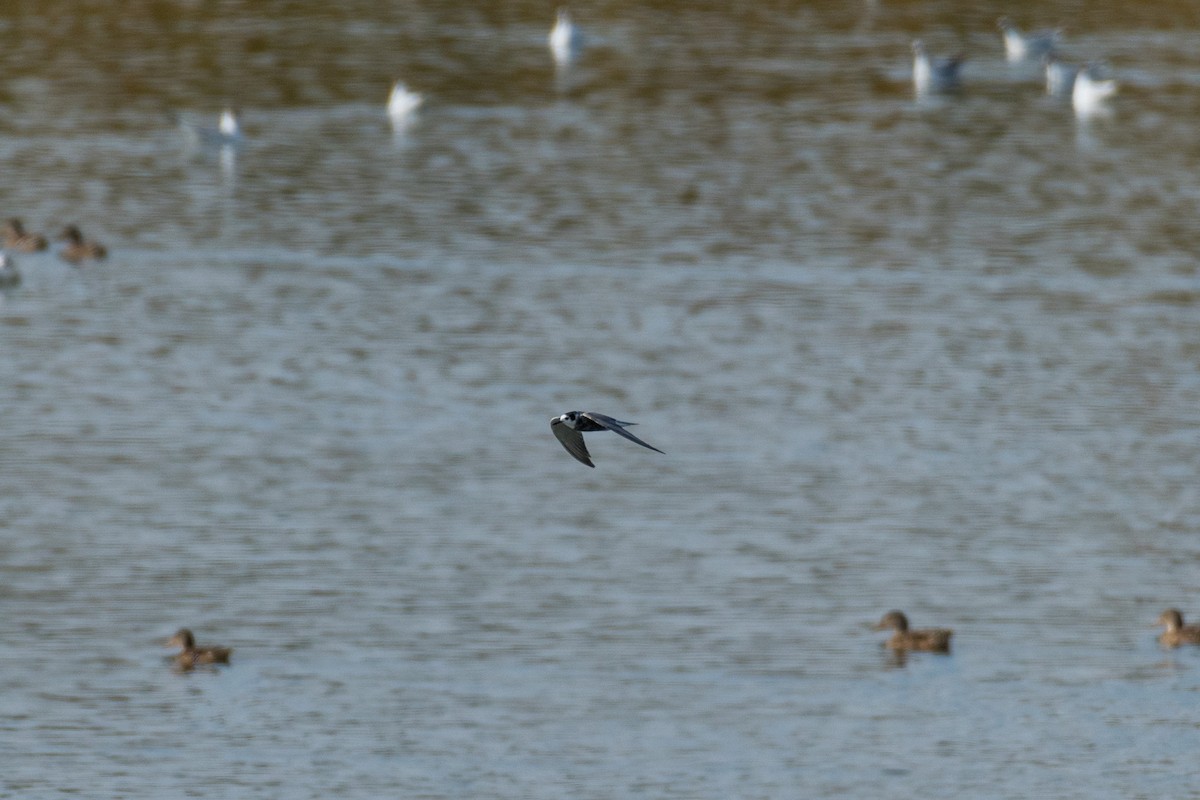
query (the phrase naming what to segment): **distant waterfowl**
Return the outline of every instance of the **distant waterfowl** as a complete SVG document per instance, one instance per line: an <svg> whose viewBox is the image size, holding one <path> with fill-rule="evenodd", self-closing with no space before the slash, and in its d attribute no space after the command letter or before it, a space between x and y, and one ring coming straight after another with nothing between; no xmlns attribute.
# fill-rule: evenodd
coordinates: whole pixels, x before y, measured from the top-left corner
<svg viewBox="0 0 1200 800"><path fill-rule="evenodd" d="M551 419L552 432L572 457L590 467L594 467L582 436L582 432L612 431L625 438L642 446L660 453L664 452L626 431L624 427L636 424L620 420L595 412L570 411Z"/></svg>
<svg viewBox="0 0 1200 800"><path fill-rule="evenodd" d="M39 234L31 233L25 230L21 219L13 217L7 220L4 225L4 247L19 252L29 253L47 250L48 243L45 237Z"/></svg>
<svg viewBox="0 0 1200 800"><path fill-rule="evenodd" d="M1046 79L1046 91L1048 95L1063 98L1068 98L1072 96L1075 81L1079 70L1077 66L1064 62L1052 52L1043 57Z"/></svg>
<svg viewBox="0 0 1200 800"><path fill-rule="evenodd" d="M387 113L394 127L400 127L410 120L412 113L423 103L423 95L410 91L402 82L396 81L392 86L387 103Z"/></svg>
<svg viewBox="0 0 1200 800"><path fill-rule="evenodd" d="M1165 626L1166 630L1158 636L1158 641L1165 646L1174 647L1186 644L1200 644L1200 625L1193 624L1189 625L1184 625L1182 613L1177 609L1171 608L1166 610L1161 614L1156 623L1157 626Z"/></svg>
<svg viewBox="0 0 1200 800"><path fill-rule="evenodd" d="M921 40L916 40L911 44L914 56L913 73L914 86L918 95L953 92L959 89L961 85L960 73L964 58L960 56L934 58L928 54Z"/></svg>
<svg viewBox="0 0 1200 800"><path fill-rule="evenodd" d="M197 124L182 118L178 118L178 123L186 138L192 143L217 148L235 147L242 143L243 137L239 116L235 109L227 107L221 112L216 128Z"/></svg>
<svg viewBox="0 0 1200 800"><path fill-rule="evenodd" d="M568 64L578 56L583 44L583 37L581 31L572 21L567 8L560 8L557 13L556 21L548 37L549 46L555 61L560 66Z"/></svg>
<svg viewBox="0 0 1200 800"><path fill-rule="evenodd" d="M86 240L77 226L69 224L61 233L60 240L65 242L65 246L59 251L60 257L72 264L78 265L88 261L100 260L105 258L107 254L106 248L97 242Z"/></svg>
<svg viewBox="0 0 1200 800"><path fill-rule="evenodd" d="M1077 72L1071 95L1073 107L1078 117L1087 117L1103 113L1108 110L1106 101L1117 93L1117 83L1114 78L1104 77L1104 70L1096 64L1090 64Z"/></svg>
<svg viewBox="0 0 1200 800"><path fill-rule="evenodd" d="M911 650L948 653L953 632L949 629L926 629L910 630L906 616L897 609L887 613L872 629L877 630L894 630L893 635L884 643L885 647L895 650Z"/></svg>
<svg viewBox="0 0 1200 800"><path fill-rule="evenodd" d="M173 657L174 663L182 669L190 669L198 665L229 663L232 648L217 646L197 646L192 633L188 628L182 628L167 641L164 646L181 648L180 652Z"/></svg>
<svg viewBox="0 0 1200 800"><path fill-rule="evenodd" d="M12 288L20 284L21 278L20 274L13 260L5 253L0 253L0 289Z"/></svg>
<svg viewBox="0 0 1200 800"><path fill-rule="evenodd" d="M1025 61L1036 61L1055 51L1061 37L1061 30L1043 30L1024 34L1008 17L1001 17L997 24L1001 31L1005 47L1007 60L1013 64Z"/></svg>

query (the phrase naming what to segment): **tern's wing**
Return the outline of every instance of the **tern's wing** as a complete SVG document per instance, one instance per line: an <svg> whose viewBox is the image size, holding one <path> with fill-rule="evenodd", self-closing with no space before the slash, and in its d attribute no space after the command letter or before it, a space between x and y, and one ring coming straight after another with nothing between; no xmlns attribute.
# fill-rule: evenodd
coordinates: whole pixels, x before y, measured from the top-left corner
<svg viewBox="0 0 1200 800"><path fill-rule="evenodd" d="M590 467L594 467L584 442L583 435L555 418L551 423L552 432L568 452L577 460Z"/></svg>
<svg viewBox="0 0 1200 800"><path fill-rule="evenodd" d="M665 454L664 452L649 444L627 431L623 426L633 424L633 423L622 422L611 417L593 412L584 412L584 416L625 438L649 449Z"/></svg>
<svg viewBox="0 0 1200 800"><path fill-rule="evenodd" d="M611 430L617 427L623 427L637 424L635 423L621 420L596 412L588 412L579 412L580 416L584 417L607 429Z"/></svg>

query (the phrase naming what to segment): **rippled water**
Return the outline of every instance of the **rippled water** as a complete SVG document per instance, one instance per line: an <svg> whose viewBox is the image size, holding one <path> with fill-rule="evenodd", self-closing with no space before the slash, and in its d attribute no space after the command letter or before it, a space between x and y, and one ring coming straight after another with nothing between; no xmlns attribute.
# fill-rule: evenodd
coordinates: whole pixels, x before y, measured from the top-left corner
<svg viewBox="0 0 1200 800"><path fill-rule="evenodd" d="M1200 652L1159 650L1150 624L1167 605L1199 617L1200 272L1197 27L1192 6L1020 5L1004 9L1028 27L1067 24L1071 58L1107 57L1124 86L1110 117L1083 121L1041 93L1035 71L1006 66L990 5L870 3L575 7L592 40L581 61L556 75L544 43L553 8L539 4L336 4L43 4L2 14L4 212L50 233L72 220L110 246L108 262L78 271L48 255L16 257L25 281L0 296L0 786L5 796L474 797L1185 796L1193 792ZM596 470L574 463L547 430L550 416L577 407L631 419L665 457L606 434L588 436ZM954 626L954 655L889 659L867 625L895 606L921 624ZM920 35L934 52L968 51L965 94L921 104L911 97L909 42ZM188 149L169 114L213 118L226 101L242 108L248 142L234 154ZM169 669L159 642L181 625L236 649L230 668L180 675ZM408 130L390 130L382 106L396 76L429 98Z"/></svg>

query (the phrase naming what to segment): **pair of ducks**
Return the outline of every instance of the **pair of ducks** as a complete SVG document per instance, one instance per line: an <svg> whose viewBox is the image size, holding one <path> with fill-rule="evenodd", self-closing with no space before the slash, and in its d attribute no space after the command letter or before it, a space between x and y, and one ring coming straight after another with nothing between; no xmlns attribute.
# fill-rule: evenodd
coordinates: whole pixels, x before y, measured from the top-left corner
<svg viewBox="0 0 1200 800"><path fill-rule="evenodd" d="M70 263L76 265L105 258L107 254L106 248L97 242L85 239L78 227L74 225L68 225L60 235L59 240L65 242L64 247L58 251L59 256ZM26 253L34 253L46 250L49 244L46 238L40 234L28 232L19 218L9 218L3 226L4 240L4 247L9 250Z"/></svg>
<svg viewBox="0 0 1200 800"><path fill-rule="evenodd" d="M894 630L893 634L883 645L894 650L907 650L948 653L953 632L949 629L930 629L910 630L907 618L901 611L889 611L875 626L874 630ZM1176 647L1187 644L1200 644L1200 624L1185 625L1182 614L1178 609L1170 608L1163 612L1154 625L1165 626L1166 630L1158 636L1158 641L1165 647Z"/></svg>

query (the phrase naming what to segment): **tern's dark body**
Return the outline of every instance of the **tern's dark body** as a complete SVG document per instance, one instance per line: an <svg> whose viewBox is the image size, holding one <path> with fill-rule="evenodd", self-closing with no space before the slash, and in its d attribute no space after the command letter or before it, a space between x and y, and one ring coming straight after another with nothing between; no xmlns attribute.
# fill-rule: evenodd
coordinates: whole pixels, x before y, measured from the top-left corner
<svg viewBox="0 0 1200 800"><path fill-rule="evenodd" d="M551 419L551 428L556 437L568 452L579 461L590 467L594 467L581 434L587 432L611 431L642 446L660 453L662 451L628 432L625 428L636 423L619 420L596 412L571 411Z"/></svg>

